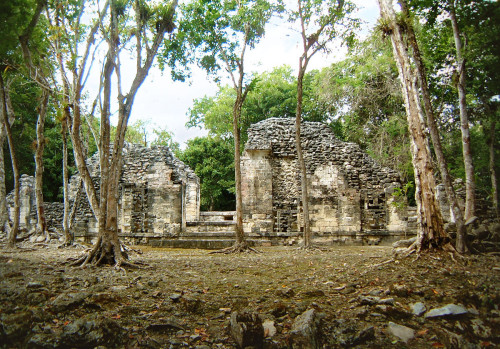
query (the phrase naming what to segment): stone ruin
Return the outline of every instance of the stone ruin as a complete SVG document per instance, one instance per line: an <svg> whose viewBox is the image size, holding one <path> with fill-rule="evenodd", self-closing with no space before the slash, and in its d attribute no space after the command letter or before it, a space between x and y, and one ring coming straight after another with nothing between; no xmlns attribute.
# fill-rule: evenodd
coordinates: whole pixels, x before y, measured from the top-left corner
<svg viewBox="0 0 500 349"><path fill-rule="evenodd" d="M416 220L406 209L398 209L394 203L393 189L401 185L399 175L393 170L381 167L355 144L338 141L329 127L320 123L304 122L302 126L302 140L307 168L310 203L311 230L316 241L333 242L378 243L382 240L393 240L415 232ZM148 243L160 246L217 248L229 246L234 242L235 212L200 212L200 181L194 172L172 154L168 147L147 148L139 145L126 144L123 151L123 169L120 186L118 225L120 236L134 243ZM249 137L242 160L242 179L244 222L244 230L250 241L256 244L292 243L300 238L303 227L303 219L300 188L300 173L297 167L293 119L272 118L253 125L248 130ZM74 212L71 218L71 231L78 237L89 241L97 235L98 227L86 196L80 176L76 174L70 179L70 201ZM29 230L36 222L33 181L23 175L21 218L22 228ZM62 203L46 203L45 213L49 227L62 230ZM95 187L99 186L99 168L98 153L87 160Z"/></svg>
<svg viewBox="0 0 500 349"><path fill-rule="evenodd" d="M138 145L126 144L123 150L123 169L119 186L118 222L119 236L127 238L133 238L135 242L147 242L148 237L159 238L177 236L186 226L186 222L199 220L200 213L200 180L191 169L175 157L167 146L157 146L150 148ZM73 212L71 219L71 230L77 237L89 241L98 234L98 225L90 206L79 173L70 178L70 206ZM21 202L20 227L21 231L30 231L35 228L36 220L34 177L22 175L20 183L20 198ZM62 230L63 212L63 204L44 202L47 225L50 230ZM95 187L99 189L99 156L96 152L87 162ZM13 214L13 191L6 197L11 221Z"/></svg>
<svg viewBox="0 0 500 349"><path fill-rule="evenodd" d="M382 237L398 238L414 231L414 224L408 224L408 215L406 209L402 210L393 205L395 198L393 194L394 188L401 186L399 175L394 170L382 167L360 149L359 145L339 141L328 126L317 122L303 122L301 129L302 144L307 172L307 183L310 199L310 220L313 237L330 241L360 240L365 243L378 243ZM300 174L296 156L294 119L284 118L271 118L252 125L248 130L248 139L242 159L242 191L244 218L244 231L251 236L287 237L303 231L303 218L301 196Z"/></svg>
<svg viewBox="0 0 500 349"><path fill-rule="evenodd" d="M198 176L187 166L173 155L167 146L156 146L149 148L140 145L126 144L123 150L123 168L120 182L118 210L118 232L120 236L138 238L175 236L185 229L186 221L198 220L200 208L200 182ZM98 235L98 224L92 212L79 174L75 174L70 181L70 196L74 201L76 212L71 226L76 235ZM99 156L96 152L87 162L95 187L99 188L100 171L99 166Z"/></svg>

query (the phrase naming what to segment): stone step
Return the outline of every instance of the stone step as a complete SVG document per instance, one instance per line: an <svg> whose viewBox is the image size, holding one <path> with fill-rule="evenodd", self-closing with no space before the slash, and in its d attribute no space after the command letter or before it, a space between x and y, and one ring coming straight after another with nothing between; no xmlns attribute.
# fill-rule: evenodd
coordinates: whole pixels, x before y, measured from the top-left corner
<svg viewBox="0 0 500 349"><path fill-rule="evenodd" d="M171 239L156 241L153 244L154 246L161 247L177 248L204 249L215 250L224 248L229 247L233 245L235 241L234 239L196 239L198 240L178 238L180 239ZM252 246L256 246L256 241L250 240L246 241Z"/></svg>
<svg viewBox="0 0 500 349"><path fill-rule="evenodd" d="M237 223L233 221L187 221L186 224L187 227L204 226L233 226Z"/></svg>
<svg viewBox="0 0 500 349"><path fill-rule="evenodd" d="M205 232L188 232L182 233L180 234L180 238L187 239L193 239L214 238L231 238L235 237L235 232L233 231L209 231Z"/></svg>

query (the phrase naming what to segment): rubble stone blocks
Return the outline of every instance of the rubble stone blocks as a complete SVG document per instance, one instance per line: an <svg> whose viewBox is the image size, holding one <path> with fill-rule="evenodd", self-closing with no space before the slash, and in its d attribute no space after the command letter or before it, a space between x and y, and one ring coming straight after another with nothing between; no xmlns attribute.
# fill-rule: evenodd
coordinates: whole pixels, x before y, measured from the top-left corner
<svg viewBox="0 0 500 349"><path fill-rule="evenodd" d="M394 188L402 186L399 175L395 170L382 167L360 149L359 145L339 141L327 125L314 122L303 122L301 128L302 145L308 178L309 200L311 227L314 236L331 236L333 240L358 240L362 242L372 241L374 237L400 236L414 231L413 227L408 227L408 213L392 204ZM303 231L300 173L298 168L295 145L295 120L287 118L271 118L252 125L248 130L248 139L242 159L242 191L245 232L255 235L278 234Z"/></svg>

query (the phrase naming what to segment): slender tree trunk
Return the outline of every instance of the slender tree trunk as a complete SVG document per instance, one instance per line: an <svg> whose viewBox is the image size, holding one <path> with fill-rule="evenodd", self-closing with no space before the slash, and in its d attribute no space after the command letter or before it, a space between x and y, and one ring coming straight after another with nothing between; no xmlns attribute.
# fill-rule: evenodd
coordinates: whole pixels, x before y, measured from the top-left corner
<svg viewBox="0 0 500 349"><path fill-rule="evenodd" d="M45 143L44 134L44 128L49 96L49 92L43 88L42 93L42 100L39 109L36 131L37 137L36 141L35 162L36 167L35 172L35 194L37 214L37 232L44 235L48 238L46 222L44 211L43 186L43 173L44 169L43 162L43 155Z"/></svg>
<svg viewBox="0 0 500 349"><path fill-rule="evenodd" d="M8 114L9 106L9 102L7 99L5 104L0 102L0 111L1 113L0 117L2 121L0 123L0 230L3 230L6 234L10 229L10 225L7 207L7 203L6 198L7 195L5 183L5 165L4 146L6 138L6 129L4 125L5 120L4 117L7 118L9 123L12 124L14 120L12 116ZM7 106L7 110L4 114L4 106Z"/></svg>
<svg viewBox="0 0 500 349"><path fill-rule="evenodd" d="M407 26L408 39L413 50L413 55L421 89L425 112L432 142L436 156L439 169L442 181L445 187L446 194L454 216L457 229L456 250L460 253L464 253L468 251L466 240L466 231L462 211L460 207L452 184L452 180L448 170L447 162L442 149L440 136L436 121L433 106L432 108L430 93L428 87L427 76L426 71L411 21ZM406 0L399 0L406 18L410 19L409 9Z"/></svg>
<svg viewBox="0 0 500 349"><path fill-rule="evenodd" d="M390 35L392 43L394 56L398 67L409 127L411 146L412 159L415 175L416 192L415 197L417 205L418 223L418 236L414 247L419 253L422 249L431 248L442 248L447 241L447 235L444 229L440 209L434 194L435 182L433 175L433 169L431 155L425 132L425 123L420 106L420 99L417 86L417 77L412 67L408 54L408 48L405 43L403 29L397 24L396 17L391 0L378 0L382 17L387 25L385 31Z"/></svg>
<svg viewBox="0 0 500 349"><path fill-rule="evenodd" d="M67 126L67 121L69 117L69 107L64 105L65 112L65 116L62 122L62 127L61 134L62 132L63 150L63 192L63 200L64 204L63 215L63 223L64 241L64 245L68 246L73 244L74 240L73 236L70 231L69 224L70 217L69 208L70 204L69 199L69 184L68 161L68 144L67 135L68 131ZM75 205L76 201L77 197L75 197Z"/></svg>
<svg viewBox="0 0 500 349"><path fill-rule="evenodd" d="M301 56L300 61L297 85L297 102L295 126L295 138L296 144L298 165L301 176L301 197L304 222L304 230L303 234L304 238L304 247L308 249L311 245L310 223L309 214L309 199L307 184L307 176L301 141L301 123L302 113L303 91L303 80L308 60Z"/></svg>
<svg viewBox="0 0 500 349"><path fill-rule="evenodd" d="M2 74L0 72L0 101L2 104L2 122L5 128L11 157L14 179L14 209L13 222L8 239L8 247L15 247L15 245L19 228L20 210L20 177L14 145L11 128L9 120L9 114L13 114L12 110L9 111L9 106L7 102L8 98L8 92L5 87Z"/></svg>
<svg viewBox="0 0 500 349"><path fill-rule="evenodd" d="M466 221L475 215L475 188L474 167L472 159L472 153L469 128L469 120L467 111L466 94L466 83L465 60L463 56L463 47L455 11L454 0L449 0L450 12L450 16L456 49L457 68L458 77L459 77L457 86L458 90L462 139L462 145L464 161L466 181L466 193L465 216Z"/></svg>
<svg viewBox="0 0 500 349"><path fill-rule="evenodd" d="M236 191L236 224L235 228L236 240L236 245L240 246L245 244L245 238L243 230L242 197L241 172L240 147L240 131L239 122L241 114L242 102L242 94L240 89L237 94L237 96L233 110L233 124L234 146L235 181Z"/></svg>
<svg viewBox="0 0 500 349"><path fill-rule="evenodd" d="M489 138L489 165L491 181L492 189L492 205L497 217L500 217L500 210L498 202L498 190L497 177L495 165L495 142L496 126L496 122L495 115L493 115L490 123Z"/></svg>
<svg viewBox="0 0 500 349"><path fill-rule="evenodd" d="M3 149L5 142L5 128L2 121L0 132L0 231L7 232L6 224L7 225L9 224L8 211L7 212L6 198L7 192L6 194L5 177L5 164L4 149ZM3 116L3 110L2 113Z"/></svg>

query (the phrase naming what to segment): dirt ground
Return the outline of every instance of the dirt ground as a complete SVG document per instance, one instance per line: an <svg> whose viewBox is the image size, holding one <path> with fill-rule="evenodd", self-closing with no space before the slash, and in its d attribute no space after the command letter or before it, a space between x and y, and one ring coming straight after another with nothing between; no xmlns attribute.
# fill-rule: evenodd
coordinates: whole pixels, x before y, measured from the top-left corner
<svg viewBox="0 0 500 349"><path fill-rule="evenodd" d="M383 264L391 258L391 248L380 246L333 246L324 251L307 252L290 247L268 247L259 249L264 253L231 255L211 254L205 250L154 249L141 246L142 254L131 254L131 260L145 264L141 269L119 272L110 267L73 268L64 262L70 257L76 257L85 251L80 248L57 249L55 245L49 244L14 250L0 249L0 348L237 348L229 330L231 313L246 311L257 313L264 323L264 348L286 348L292 345L290 334L295 318L313 307L321 320L317 337L318 347L410 348L495 347L500 346L500 257L492 254L456 259L445 253L426 254L417 259L413 256ZM468 309L464 314L429 317L427 311L451 304ZM414 304L420 302L426 309L422 315L415 315ZM405 337L406 329L400 335L395 324L406 326L412 335Z"/></svg>

